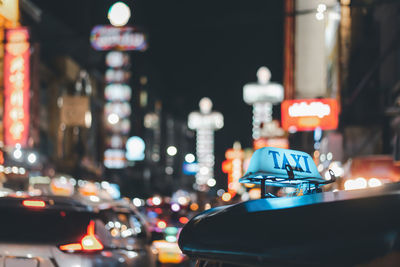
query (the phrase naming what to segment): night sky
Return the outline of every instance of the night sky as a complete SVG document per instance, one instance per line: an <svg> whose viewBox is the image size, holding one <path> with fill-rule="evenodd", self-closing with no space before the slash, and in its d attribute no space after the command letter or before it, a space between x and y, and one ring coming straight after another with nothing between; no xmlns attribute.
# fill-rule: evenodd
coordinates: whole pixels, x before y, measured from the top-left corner
<svg viewBox="0 0 400 267"><path fill-rule="evenodd" d="M148 85L149 93L153 98L160 98L163 102L163 110L181 119L186 119L189 112L198 109L198 101L206 95L214 101L214 109L224 114L225 127L216 134L216 143L217 157L221 157L226 149L231 146L235 140L239 140L244 147L251 147L251 126L252 108L243 102L242 89L244 84L256 81L256 72L259 67L264 65L269 67L272 73L272 81L282 82L283 56L283 1L279 0L268 1L262 0L241 1L213 0L194 1L180 0L159 1L151 0L124 1L134 10L128 25L142 27L149 35L149 48L145 53L133 52L132 57L133 75L146 75L149 81ZM89 70L98 69L101 74L104 69L104 53L98 52L89 46L89 32L95 24L110 24L106 18L107 10L116 1L86 0L57 1L49 0L35 0L34 3L44 11L40 27L44 31L38 31L34 36L42 45L41 51L44 58L62 54L69 54Z"/></svg>

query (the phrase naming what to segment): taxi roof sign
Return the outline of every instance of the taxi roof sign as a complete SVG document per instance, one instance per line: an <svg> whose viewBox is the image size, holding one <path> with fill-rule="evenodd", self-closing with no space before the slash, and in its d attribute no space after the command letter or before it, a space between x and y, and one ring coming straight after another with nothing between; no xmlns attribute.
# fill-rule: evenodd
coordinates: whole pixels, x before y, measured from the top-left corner
<svg viewBox="0 0 400 267"><path fill-rule="evenodd" d="M251 158L249 166L246 173L239 181L242 183L246 183L261 184L261 180L265 181L265 185L285 187L296 186L303 183L322 184L329 183L333 181L327 181L321 177L311 156L305 152L287 149L269 147L265 147L255 151Z"/></svg>

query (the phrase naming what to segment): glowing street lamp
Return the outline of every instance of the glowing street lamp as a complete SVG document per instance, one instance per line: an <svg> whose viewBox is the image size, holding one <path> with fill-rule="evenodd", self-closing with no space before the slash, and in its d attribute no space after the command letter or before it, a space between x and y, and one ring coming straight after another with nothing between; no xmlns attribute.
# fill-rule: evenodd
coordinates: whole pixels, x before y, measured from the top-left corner
<svg viewBox="0 0 400 267"><path fill-rule="evenodd" d="M108 18L111 24L114 26L118 27L125 26L129 20L131 15L131 13L130 9L125 3L121 2L115 2L110 8L108 12Z"/></svg>
<svg viewBox="0 0 400 267"><path fill-rule="evenodd" d="M272 121L272 105L279 103L284 99L284 93L283 86L277 83L271 82L270 83L271 73L267 67L261 67L257 72L258 82L246 84L243 89L243 98L246 103L253 106L253 127L252 136L254 140L258 139L263 136L262 131L264 126L268 126Z"/></svg>
<svg viewBox="0 0 400 267"><path fill-rule="evenodd" d="M167 154L170 156L175 156L177 153L177 148L174 146L169 146L167 149Z"/></svg>
<svg viewBox="0 0 400 267"><path fill-rule="evenodd" d="M195 156L193 154L189 153L185 155L185 161L189 163L193 163L195 160Z"/></svg>
<svg viewBox="0 0 400 267"><path fill-rule="evenodd" d="M196 158L197 156L199 170L196 175L196 179L197 189L200 191L205 191L210 187L215 185L214 173L214 131L221 129L224 125L222 113L212 111L212 101L206 97L201 99L199 103L200 111L190 112L188 119L188 127L193 130L196 130Z"/></svg>

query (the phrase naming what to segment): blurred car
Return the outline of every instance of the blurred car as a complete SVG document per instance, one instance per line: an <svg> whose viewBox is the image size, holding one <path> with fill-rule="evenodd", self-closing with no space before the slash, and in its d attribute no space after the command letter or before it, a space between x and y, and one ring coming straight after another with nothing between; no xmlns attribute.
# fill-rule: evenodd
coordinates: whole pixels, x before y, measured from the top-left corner
<svg viewBox="0 0 400 267"><path fill-rule="evenodd" d="M152 266L152 253L146 250L146 238L141 238L140 233L132 233L128 238L117 240L111 233L107 225L111 221L108 216L121 216L111 209L102 212L94 211L91 207L73 199L65 197L56 197L44 196L36 197L10 195L0 198L0 211L2 215L0 234L0 266L10 267L53 266L67 267L80 266ZM132 224L126 225L128 231L133 226L139 228L141 227L140 221L135 224L131 214L127 213Z"/></svg>
<svg viewBox="0 0 400 267"><path fill-rule="evenodd" d="M128 201L121 200L117 201L113 201L99 205L101 207L98 212L100 218L105 225L106 230L110 232L113 247L126 251L127 259L125 259L128 266L142 266L151 267L156 265L156 254L151 247L151 236L148 229L147 223L145 220L132 204L131 205Z"/></svg>
<svg viewBox="0 0 400 267"><path fill-rule="evenodd" d="M187 259L180 249L177 243L178 242L170 242L163 240L156 240L153 242L153 246L157 249L158 253L158 261L159 265L168 264L172 265L173 264L179 264L183 263Z"/></svg>
<svg viewBox="0 0 400 267"><path fill-rule="evenodd" d="M342 188L346 190L362 189L367 188L378 187L384 184L396 182L400 182L400 167L393 159L393 155L369 155L365 156L361 156L355 157L349 160L346 164L346 171L344 176Z"/></svg>

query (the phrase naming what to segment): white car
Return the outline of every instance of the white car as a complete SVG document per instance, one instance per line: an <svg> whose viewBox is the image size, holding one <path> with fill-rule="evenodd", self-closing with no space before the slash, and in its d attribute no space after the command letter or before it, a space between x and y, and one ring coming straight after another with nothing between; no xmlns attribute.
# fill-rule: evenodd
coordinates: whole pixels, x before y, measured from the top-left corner
<svg viewBox="0 0 400 267"><path fill-rule="evenodd" d="M142 226L139 221L135 221L136 225L125 225L126 229L131 232L129 241L119 238L118 243L107 225L109 221L105 221L105 215L94 211L90 207L70 198L64 197L21 197L9 195L0 198L1 227L0 232L0 266L9 267L61 267L122 266L154 266L154 258L146 240L147 236L141 236L137 233Z"/></svg>

